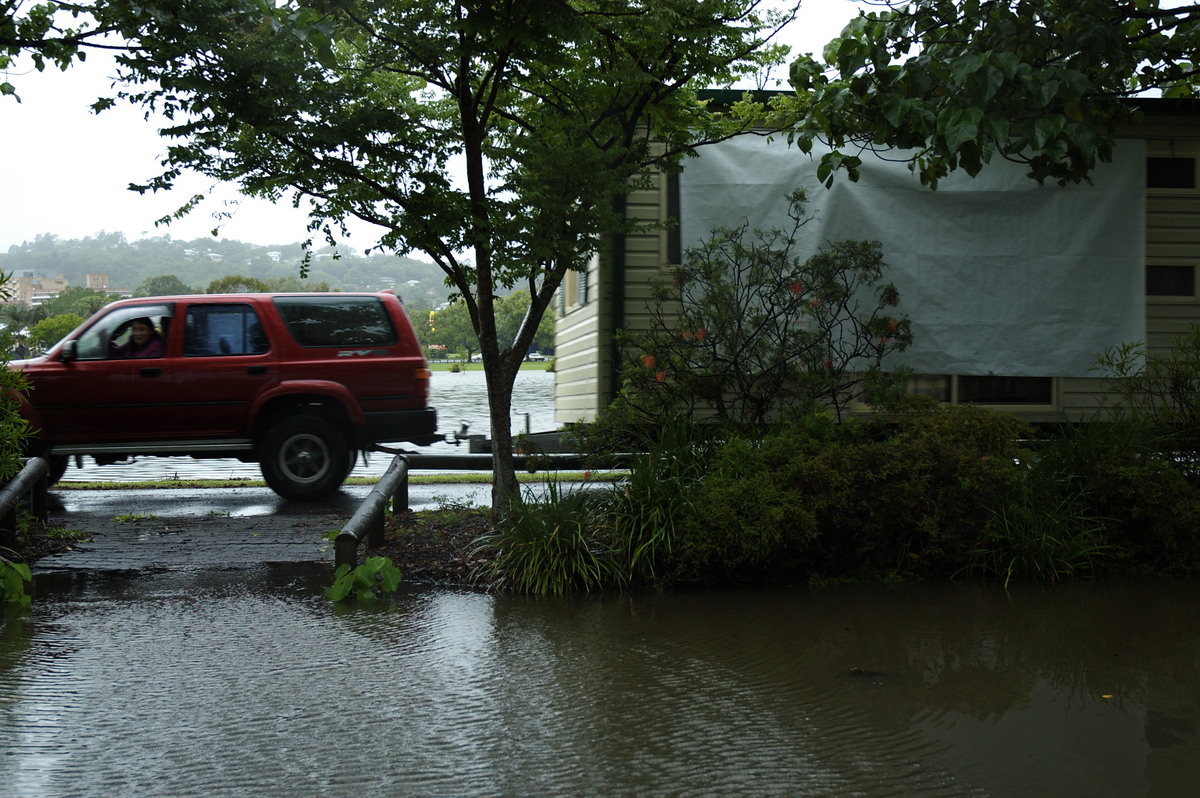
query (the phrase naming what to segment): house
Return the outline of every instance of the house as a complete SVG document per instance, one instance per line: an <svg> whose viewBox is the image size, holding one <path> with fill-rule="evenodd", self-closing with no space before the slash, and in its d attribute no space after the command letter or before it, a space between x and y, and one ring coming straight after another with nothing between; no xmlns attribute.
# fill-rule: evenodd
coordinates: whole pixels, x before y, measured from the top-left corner
<svg viewBox="0 0 1200 798"><path fill-rule="evenodd" d="M1032 422L1088 419L1105 399L1104 380L1089 369L1104 347L1139 340L1158 352L1200 319L1196 272L1200 257L1200 190L1197 186L1197 162L1200 158L1200 105L1172 100L1143 100L1144 119L1121 131L1113 162L1096 169L1090 186L1037 186L1019 166L994 160L976 179L957 173L931 193L902 165L866 156L858 184L839 177L831 191L820 186L815 176L817 162L777 138L747 137L701 149L680 176L664 176L653 189L636 192L624 200L624 214L645 220L679 219L678 228L607 240L585 273L570 273L560 291L557 316L557 421L592 420L615 394L620 360L613 333L646 325L650 282L668 277L672 265L716 226L736 226L746 219L759 229L785 226L785 192L805 186L814 220L801 230L812 252L827 240L878 239L901 297L899 309L913 319L914 347L886 365L908 365L918 375L913 388L949 403L971 402L1012 412Z"/></svg>

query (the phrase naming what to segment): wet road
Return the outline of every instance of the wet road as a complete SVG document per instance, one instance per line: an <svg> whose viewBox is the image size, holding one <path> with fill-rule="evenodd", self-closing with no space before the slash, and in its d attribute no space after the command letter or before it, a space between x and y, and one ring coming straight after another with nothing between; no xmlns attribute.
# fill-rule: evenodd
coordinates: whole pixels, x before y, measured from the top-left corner
<svg viewBox="0 0 1200 798"><path fill-rule="evenodd" d="M323 502L300 503L284 500L266 488L233 488L129 490L50 490L50 519L53 525L88 532L90 539L60 553L44 557L35 564L36 574L252 567L267 563L294 562L333 562L333 548L325 533L340 529L352 518L371 486L348 486ZM490 486L473 484L410 485L410 508L420 510L455 504L487 504Z"/></svg>

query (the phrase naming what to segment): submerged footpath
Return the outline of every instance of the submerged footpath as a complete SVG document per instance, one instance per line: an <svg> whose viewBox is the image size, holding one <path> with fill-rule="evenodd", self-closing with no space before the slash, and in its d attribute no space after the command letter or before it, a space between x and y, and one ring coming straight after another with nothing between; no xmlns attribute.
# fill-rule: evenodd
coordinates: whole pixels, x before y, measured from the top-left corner
<svg viewBox="0 0 1200 798"><path fill-rule="evenodd" d="M81 540L56 547L41 546L29 550L37 558L31 565L34 573L90 572L253 567L262 563L303 562L334 563L332 535L347 523L371 487L349 485L325 501L307 503L287 502L265 487L51 490L48 528L63 528L84 533ZM410 505L417 510L443 506L467 507L489 492L489 485L454 484L410 485ZM429 560L440 556L426 552L419 554L423 566L410 568L412 572L430 573ZM450 560L457 557L456 544L448 542ZM407 574L404 563L394 555L393 560Z"/></svg>

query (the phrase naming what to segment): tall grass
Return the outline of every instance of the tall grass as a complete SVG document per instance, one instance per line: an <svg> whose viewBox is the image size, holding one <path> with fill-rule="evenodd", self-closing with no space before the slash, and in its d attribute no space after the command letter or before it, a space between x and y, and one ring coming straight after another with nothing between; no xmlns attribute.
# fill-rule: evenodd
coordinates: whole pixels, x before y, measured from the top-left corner
<svg viewBox="0 0 1200 798"><path fill-rule="evenodd" d="M695 511L693 500L695 488L705 476L716 443L710 429L695 424L680 416L665 417L653 439L645 440L643 450L629 464L629 479L613 488L607 503L616 545L622 553L627 581L632 584L652 584L661 577L688 515Z"/></svg>
<svg viewBox="0 0 1200 798"><path fill-rule="evenodd" d="M490 562L483 571L474 575L475 581L484 582L497 589L546 596L595 590L624 584L624 572L619 555L610 541L610 530L596 496L583 492L565 493L555 479L547 480L545 497L537 500L529 494L524 502L514 504L497 524L495 533L480 538L476 552L491 554Z"/></svg>
<svg viewBox="0 0 1200 798"><path fill-rule="evenodd" d="M1112 547L1105 542L1105 520L1094 516L1086 490L1062 474L1049 478L1032 477L1015 498L994 509L994 520L985 530L980 547L974 552L966 568L968 572L986 573L1001 579L1006 588L1013 579L1055 582L1068 577L1093 571L1110 554Z"/></svg>

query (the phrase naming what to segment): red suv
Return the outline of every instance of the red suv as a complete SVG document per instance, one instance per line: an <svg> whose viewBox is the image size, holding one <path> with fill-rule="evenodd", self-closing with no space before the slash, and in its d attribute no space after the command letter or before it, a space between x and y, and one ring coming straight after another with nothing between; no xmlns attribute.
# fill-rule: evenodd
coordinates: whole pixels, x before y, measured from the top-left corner
<svg viewBox="0 0 1200 798"><path fill-rule="evenodd" d="M99 465L119 462L136 455L230 457L260 464L266 482L277 494L292 500L314 500L338 490L353 466L356 452L390 442L432 443L437 440L435 410L427 406L429 372L407 314L395 294L379 293L192 295L121 300L105 307L43 356L10 364L25 373L30 389L21 404L34 432L33 451L51 458L54 479L62 475L70 455L91 455Z"/></svg>

